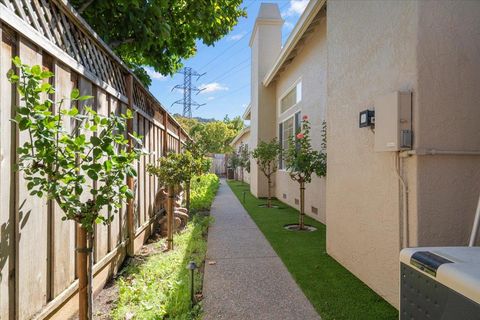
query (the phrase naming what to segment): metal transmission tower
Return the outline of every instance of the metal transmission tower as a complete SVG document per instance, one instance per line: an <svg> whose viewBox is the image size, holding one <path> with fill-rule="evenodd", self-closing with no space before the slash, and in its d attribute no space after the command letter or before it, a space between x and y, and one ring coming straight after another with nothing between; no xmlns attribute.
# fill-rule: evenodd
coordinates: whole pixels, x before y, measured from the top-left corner
<svg viewBox="0 0 480 320"><path fill-rule="evenodd" d="M198 108L206 103L200 104L192 100L191 96L193 91L197 94L205 89L200 89L192 85L192 76L197 77L196 81L197 80L206 73L200 74L191 68L187 66L177 73L183 74L184 78L183 85L180 84L175 86L172 90L179 89L183 90L183 99L178 100L172 103L172 107L175 104L179 104L183 105L183 116L190 118L192 117L192 112L191 107L194 106Z"/></svg>

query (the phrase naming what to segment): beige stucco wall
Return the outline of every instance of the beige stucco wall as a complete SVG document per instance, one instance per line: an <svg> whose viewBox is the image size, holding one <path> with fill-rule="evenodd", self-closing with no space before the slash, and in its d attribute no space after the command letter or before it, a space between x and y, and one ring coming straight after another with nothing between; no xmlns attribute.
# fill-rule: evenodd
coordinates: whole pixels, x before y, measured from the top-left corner
<svg viewBox="0 0 480 320"><path fill-rule="evenodd" d="M327 45L326 18L324 17L311 35L307 38L304 47L297 47L298 53L295 58L278 77L276 81L269 86L275 87L276 97L276 125L278 138L278 124L301 110L301 115L307 115L311 124L311 135L313 149L321 150L322 136L322 125L326 115L327 61ZM314 176L311 183L306 185L305 204L305 213L324 223L326 206L325 195L326 184L325 179ZM294 207L299 208L299 184L291 180L286 170L279 170L276 175L275 194L278 199ZM298 81L302 81L302 100L297 104L282 114L280 110L280 99ZM316 207L317 213L313 213Z"/></svg>
<svg viewBox="0 0 480 320"><path fill-rule="evenodd" d="M232 146L233 149L237 152L238 152L241 145L247 145L250 152L252 151L250 145L251 141L250 140L250 130L244 132L241 136ZM246 169L238 168L237 168L236 172L236 176L238 180L242 180L242 176L244 182L251 184L250 183L250 174ZM242 170L243 172L243 177L242 175Z"/></svg>
<svg viewBox="0 0 480 320"><path fill-rule="evenodd" d="M421 153L424 149L472 151L480 149L480 92L477 85L480 81L480 62L477 55L480 50L480 2L468 1L449 2L445 1L330 1L328 9L328 111L327 251L331 255L391 303L398 307L398 253L400 246L401 211L403 195L394 172L394 152L373 152L374 132L358 128L358 112L372 107L376 96L395 91L412 91L414 149ZM466 245L480 188L479 156L441 155L432 156L424 155L406 156L404 152L401 158L401 172L408 186L408 233L409 246L426 245Z"/></svg>
<svg viewBox="0 0 480 320"><path fill-rule="evenodd" d="M418 74L418 100L419 106L416 112L418 123L416 135L416 149L427 149L471 151L480 151L480 65L480 1L423 1L418 4L418 50L417 54ZM418 240L418 245L466 245L471 231L475 209L480 191L480 156L418 156L418 198L417 209L418 233L414 235Z"/></svg>
<svg viewBox="0 0 480 320"><path fill-rule="evenodd" d="M398 279L399 225L399 183L394 173L394 155L388 152L378 153L373 151L374 133L368 129L358 127L359 112L372 106L376 96L398 90L410 90L416 88L416 21L417 3L412 1L330 1L328 5L327 30L328 38L328 105L327 109L328 129L327 141L328 161L327 188L327 252L391 303L397 306Z"/></svg>

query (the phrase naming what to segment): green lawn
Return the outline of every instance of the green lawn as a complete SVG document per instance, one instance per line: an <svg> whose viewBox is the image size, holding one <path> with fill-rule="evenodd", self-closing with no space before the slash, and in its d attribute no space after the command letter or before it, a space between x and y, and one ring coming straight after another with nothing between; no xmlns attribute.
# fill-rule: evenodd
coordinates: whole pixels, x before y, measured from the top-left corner
<svg viewBox="0 0 480 320"><path fill-rule="evenodd" d="M266 201L255 198L249 191L249 184L233 181L227 182L241 202L243 198L243 191L246 191L244 207L273 247L307 297L324 320L333 319L373 319L377 320L384 319L398 319L398 311L326 253L326 226L306 216L306 223L319 229L315 232L306 233L287 231L282 227L286 224L298 222L298 211L275 199L274 204L280 205L280 209L270 209L258 207Z"/></svg>

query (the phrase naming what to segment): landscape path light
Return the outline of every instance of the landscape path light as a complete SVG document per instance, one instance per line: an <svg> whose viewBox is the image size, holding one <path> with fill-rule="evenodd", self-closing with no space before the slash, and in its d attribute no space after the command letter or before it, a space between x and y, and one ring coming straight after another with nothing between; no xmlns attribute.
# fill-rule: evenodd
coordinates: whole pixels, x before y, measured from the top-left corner
<svg viewBox="0 0 480 320"><path fill-rule="evenodd" d="M191 306L193 307L195 301L194 300L194 272L197 267L196 263L194 261L190 261L187 265L187 267L186 268L191 271L191 281L190 285L191 285L190 291L191 299Z"/></svg>

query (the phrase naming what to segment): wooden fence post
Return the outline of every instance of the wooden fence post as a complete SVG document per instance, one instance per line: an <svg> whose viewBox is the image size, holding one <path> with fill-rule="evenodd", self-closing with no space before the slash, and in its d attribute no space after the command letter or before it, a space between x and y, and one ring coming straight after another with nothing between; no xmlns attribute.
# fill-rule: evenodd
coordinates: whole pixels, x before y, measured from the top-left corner
<svg viewBox="0 0 480 320"><path fill-rule="evenodd" d="M173 245L173 240L174 218L174 186L169 184L168 189L167 210L167 249L169 250L173 250L174 246Z"/></svg>
<svg viewBox="0 0 480 320"><path fill-rule="evenodd" d="M179 126L177 127L178 141L178 153L181 153L182 146L181 139L181 127Z"/></svg>
<svg viewBox="0 0 480 320"><path fill-rule="evenodd" d="M127 234L129 238L127 250L127 254L130 256L133 256L135 252L134 244L135 240L134 208L134 199L128 199L127 206ZM134 113L133 106L134 103L133 98L133 76L129 73L126 77L126 90L128 102L127 108ZM131 191L133 195L135 195L134 184L134 177L127 177L127 186ZM127 119L127 134L134 134L133 133L133 119ZM133 142L132 138L128 135L127 137L128 141L128 148L130 152L133 147Z"/></svg>
<svg viewBox="0 0 480 320"><path fill-rule="evenodd" d="M167 154L168 150L168 134L167 130L168 124L168 113L165 111L164 110L163 117L163 124L164 128L163 137L163 150L162 155L164 158Z"/></svg>

